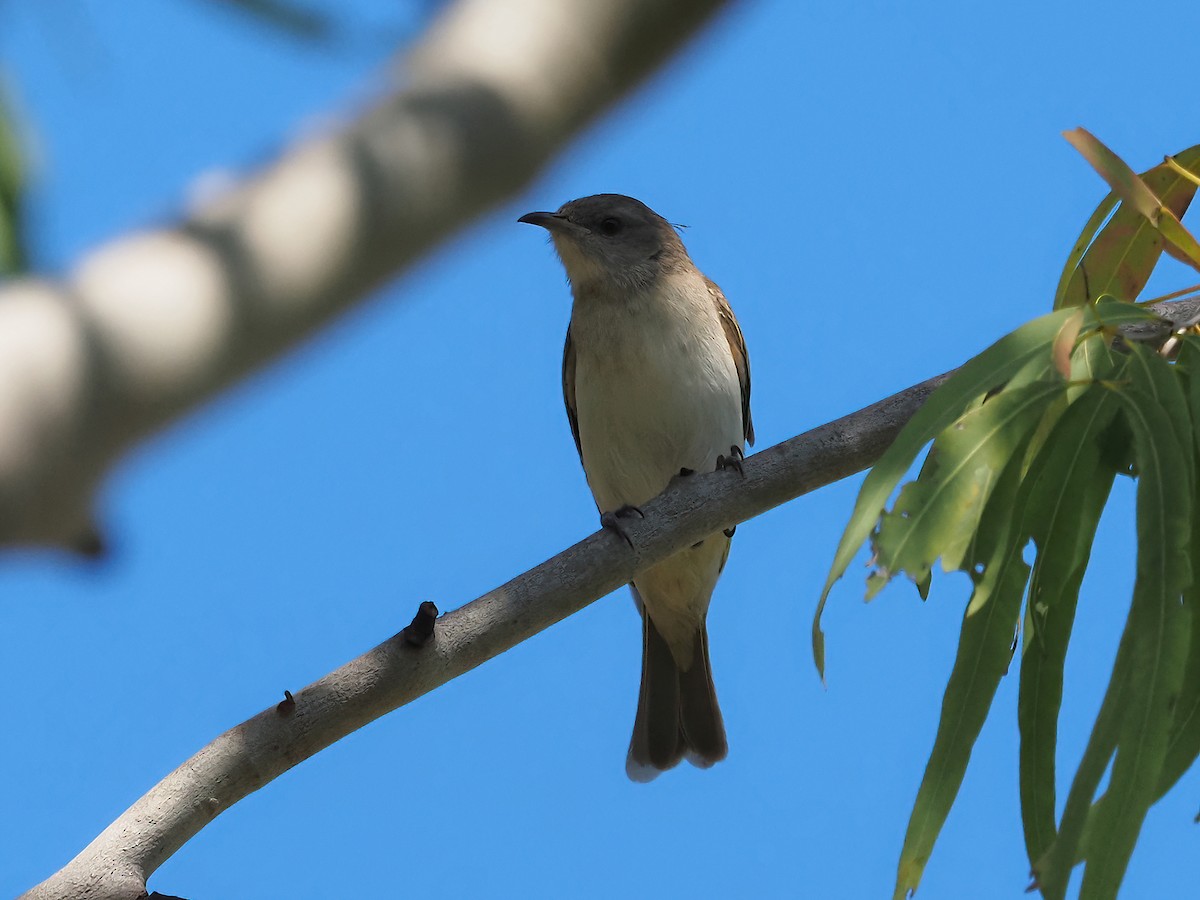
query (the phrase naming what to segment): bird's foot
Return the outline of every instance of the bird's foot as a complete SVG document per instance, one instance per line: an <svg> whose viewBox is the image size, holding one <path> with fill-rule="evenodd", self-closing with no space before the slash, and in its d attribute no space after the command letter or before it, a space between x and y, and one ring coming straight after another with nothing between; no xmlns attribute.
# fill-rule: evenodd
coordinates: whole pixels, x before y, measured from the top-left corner
<svg viewBox="0 0 1200 900"><path fill-rule="evenodd" d="M744 454L741 448L736 445L732 445L728 456L722 455L718 455L716 463L716 470L735 469L740 475L744 476L744 471L743 464Z"/></svg>
<svg viewBox="0 0 1200 900"><path fill-rule="evenodd" d="M631 550L635 548L621 520L636 516L644 519L644 515L638 507L626 504L614 511L602 513L600 520L602 527L613 531L628 544Z"/></svg>

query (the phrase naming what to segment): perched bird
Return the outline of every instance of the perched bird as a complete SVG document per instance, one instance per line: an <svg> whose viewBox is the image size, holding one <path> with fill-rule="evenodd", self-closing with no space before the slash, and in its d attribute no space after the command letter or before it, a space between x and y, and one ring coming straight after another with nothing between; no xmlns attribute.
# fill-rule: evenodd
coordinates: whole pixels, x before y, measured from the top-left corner
<svg viewBox="0 0 1200 900"><path fill-rule="evenodd" d="M744 444L753 444L748 357L740 328L721 290L696 267L671 224L638 200L618 194L601 194L571 201L555 212L532 212L518 220L547 228L572 286L573 306L564 349L562 382L567 414L586 477L605 524L621 529L618 519L662 492L676 477L730 466L740 469ZM712 535L638 575L631 586L643 624L643 663L640 694L626 768L631 780L649 781L684 758L705 768L727 756L727 741L711 673L706 621L711 596L729 552L732 529Z"/></svg>

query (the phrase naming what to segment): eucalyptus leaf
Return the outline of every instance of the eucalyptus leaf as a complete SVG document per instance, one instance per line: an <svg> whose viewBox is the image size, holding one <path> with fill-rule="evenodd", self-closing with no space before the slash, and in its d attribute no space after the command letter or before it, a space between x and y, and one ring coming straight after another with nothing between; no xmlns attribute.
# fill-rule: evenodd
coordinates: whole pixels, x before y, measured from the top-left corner
<svg viewBox="0 0 1200 900"><path fill-rule="evenodd" d="M1191 610L1191 635L1185 672L1183 678L1157 792L1159 797L1166 793L1190 767L1200 753L1200 585L1195 577L1184 593L1185 606ZM1184 338L1176 366L1187 373L1187 390L1193 425L1193 460L1200 454L1200 385L1200 338L1190 334ZM1190 556L1194 565L1200 558L1200 502L1193 505Z"/></svg>
<svg viewBox="0 0 1200 900"><path fill-rule="evenodd" d="M1055 296L1054 309L1083 305L1101 295L1109 294L1130 302L1140 295L1157 263L1165 245L1163 237L1147 218L1132 206L1123 204L1113 212L1119 201L1117 192L1110 192L1092 215L1070 253ZM1142 174L1141 180L1175 216L1182 217L1195 194L1196 186L1165 162ZM1200 144L1178 154L1173 158L1179 166L1193 173L1200 173Z"/></svg>
<svg viewBox="0 0 1200 900"><path fill-rule="evenodd" d="M1184 404L1183 396L1152 395L1157 379L1156 368L1166 371L1169 363L1153 355L1148 367L1130 366L1134 388L1118 393L1134 435L1139 476L1137 511L1138 553L1137 574L1127 632L1130 636L1130 665L1118 741L1105 803L1093 810L1097 818L1090 824L1081 897L1115 898L1146 813L1156 797L1168 745L1174 702L1181 688L1190 636L1190 610L1180 601L1193 573L1188 555L1194 495L1177 491L1179 482L1184 477L1193 451L1191 440L1182 447L1173 431L1174 404Z"/></svg>
<svg viewBox="0 0 1200 900"><path fill-rule="evenodd" d="M998 528L989 557L971 560L983 567L981 572L972 571L976 585L964 616L957 656L944 697L937 735L911 815L898 867L894 898L900 900L917 888L936 841L961 786L973 747L986 718L999 681L1006 671L1011 657L1011 643L1029 570L1020 556L1023 542L1014 522L1020 520L1022 454L1014 453L997 484L985 520Z"/></svg>
<svg viewBox="0 0 1200 900"><path fill-rule="evenodd" d="M930 453L935 463L928 475L904 486L892 510L884 514L873 542L877 564L892 575L905 571L918 581L925 579L938 554L946 571L960 568L997 480L1017 451L1022 451L1039 419L1052 400L1065 394L1065 383L1059 380L1036 382L1004 391L977 409L972 410L938 436Z"/></svg>
<svg viewBox="0 0 1200 900"><path fill-rule="evenodd" d="M1018 718L1020 733L1020 784L1022 819L1030 862L1040 859L1055 837L1055 761L1058 715L1062 697L1063 669L1079 592L1099 520L1116 474L1102 463L1100 441L1120 405L1112 393L1096 385L1061 418L1046 444L1043 466L1036 476L1026 514L1037 552L1030 581L1020 675Z"/></svg>
<svg viewBox="0 0 1200 900"><path fill-rule="evenodd" d="M1072 310L1063 310L1037 319L1009 334L966 363L924 403L865 478L849 522L842 536L815 611L812 627L813 657L819 673L824 680L824 636L820 626L820 618L832 586L842 576L859 549L872 533L890 495L924 446L959 416L966 407L994 388L1001 386L1030 362L1036 360L1048 371L1051 366L1049 348L1064 323L1072 314Z"/></svg>

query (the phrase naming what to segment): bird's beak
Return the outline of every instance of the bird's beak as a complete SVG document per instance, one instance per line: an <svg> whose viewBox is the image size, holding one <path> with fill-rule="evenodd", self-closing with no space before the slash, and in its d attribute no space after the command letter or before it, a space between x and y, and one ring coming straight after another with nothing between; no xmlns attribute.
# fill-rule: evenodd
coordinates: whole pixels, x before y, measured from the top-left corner
<svg viewBox="0 0 1200 900"><path fill-rule="evenodd" d="M545 228L553 234L576 235L586 232L584 228L571 221L565 216L549 212L539 211L525 214L519 218L517 222L535 225Z"/></svg>

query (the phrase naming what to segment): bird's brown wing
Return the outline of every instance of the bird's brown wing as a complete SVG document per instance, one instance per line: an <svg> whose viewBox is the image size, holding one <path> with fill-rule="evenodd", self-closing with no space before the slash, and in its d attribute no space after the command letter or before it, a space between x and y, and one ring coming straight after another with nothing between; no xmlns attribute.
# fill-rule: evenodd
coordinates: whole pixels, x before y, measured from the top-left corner
<svg viewBox="0 0 1200 900"><path fill-rule="evenodd" d="M562 382L565 407L571 430L579 454L582 461L582 455L575 395L576 367L576 357L572 339L570 326L568 326L563 353Z"/></svg>
<svg viewBox="0 0 1200 900"><path fill-rule="evenodd" d="M750 408L751 380L748 356L743 335L731 307L719 287L713 282L706 278L709 293L713 299L733 357L740 384L744 435L747 445L754 445L754 431Z"/></svg>

